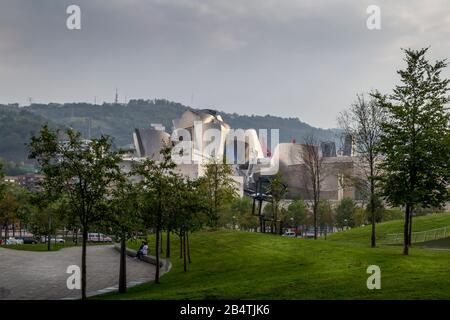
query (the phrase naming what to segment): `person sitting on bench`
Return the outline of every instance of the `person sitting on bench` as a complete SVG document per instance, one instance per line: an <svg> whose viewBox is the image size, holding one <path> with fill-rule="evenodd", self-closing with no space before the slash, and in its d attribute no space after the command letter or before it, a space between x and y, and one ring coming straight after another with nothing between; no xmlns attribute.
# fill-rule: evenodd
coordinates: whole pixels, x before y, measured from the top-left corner
<svg viewBox="0 0 450 320"><path fill-rule="evenodd" d="M141 260L142 258L142 256L147 255L148 251L148 245L146 241L144 241L140 247L137 253L137 258Z"/></svg>

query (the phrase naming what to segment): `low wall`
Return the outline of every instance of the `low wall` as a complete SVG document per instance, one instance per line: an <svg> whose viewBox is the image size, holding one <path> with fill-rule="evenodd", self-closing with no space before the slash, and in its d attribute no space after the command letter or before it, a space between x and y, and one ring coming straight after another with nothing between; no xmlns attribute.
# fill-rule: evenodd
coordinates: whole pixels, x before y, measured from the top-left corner
<svg viewBox="0 0 450 320"><path fill-rule="evenodd" d="M160 259L160 273L161 275L171 270L171 262L165 259ZM156 257L154 256L146 255L141 257L141 260L148 263L155 265L156 265ZM131 257L136 257L136 250L126 248L126 254ZM120 244L116 243L114 246L115 249L120 252Z"/></svg>

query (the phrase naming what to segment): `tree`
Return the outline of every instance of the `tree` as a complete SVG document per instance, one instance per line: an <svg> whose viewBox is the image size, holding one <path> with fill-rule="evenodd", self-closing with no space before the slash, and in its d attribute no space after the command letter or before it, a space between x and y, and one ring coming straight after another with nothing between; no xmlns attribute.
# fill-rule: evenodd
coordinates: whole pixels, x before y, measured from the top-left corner
<svg viewBox="0 0 450 320"><path fill-rule="evenodd" d="M286 186L283 184L281 171L278 171L276 175L269 181L267 188L267 193L270 194L272 201L272 206L271 233L281 233L281 227L282 223L279 219L278 213L280 201L283 199L285 194L286 194L287 190Z"/></svg>
<svg viewBox="0 0 450 320"><path fill-rule="evenodd" d="M378 223L382 221L383 221L383 214L385 210L385 208L382 201L379 197L375 196L373 200L368 203L366 207L366 212L368 213L367 218L367 220L371 223L373 223L373 219L375 219L375 222Z"/></svg>
<svg viewBox="0 0 450 320"><path fill-rule="evenodd" d="M176 229L181 242L181 253L180 257L184 258L183 263L185 273L187 270L187 263L191 263L189 234L201 228L202 224L202 213L207 212L208 207L205 205L201 188L203 183L202 178L196 180L192 180L187 177L176 176L175 180L177 187L176 196L176 202L179 206L178 213L176 217Z"/></svg>
<svg viewBox="0 0 450 320"><path fill-rule="evenodd" d="M258 218L252 214L252 203L251 199L247 197L243 197L242 199L237 199L232 203L230 211L233 217L235 217L233 222L237 222L241 230L256 230L259 225Z"/></svg>
<svg viewBox="0 0 450 320"><path fill-rule="evenodd" d="M51 252L51 235L55 235L57 228L61 226L61 222L64 218L62 213L64 209L63 199L50 199L46 197L47 193L42 191L33 193L31 199L32 207L29 221L30 225L30 231L36 236L44 236L47 242L47 250Z"/></svg>
<svg viewBox="0 0 450 320"><path fill-rule="evenodd" d="M0 199L2 198L4 190L4 179L3 164L4 163L0 162Z"/></svg>
<svg viewBox="0 0 450 320"><path fill-rule="evenodd" d="M321 190L322 183L324 178L323 161L323 157L321 157L319 148L318 143L313 136L310 136L305 139L301 153L301 157L305 166L304 178L306 190L311 194L313 202L312 204L313 214L314 235L314 239L317 239L318 231L318 226L317 213L320 200Z"/></svg>
<svg viewBox="0 0 450 320"><path fill-rule="evenodd" d="M233 173L231 165L225 162L214 159L213 158L209 163L205 165L205 173L203 181L203 188L205 196L205 202L208 208L207 212L208 226L217 229L220 216L237 196L237 188L236 183L232 177Z"/></svg>
<svg viewBox="0 0 450 320"><path fill-rule="evenodd" d="M82 140L80 133L69 129L65 132L66 140L61 142L57 139L59 132L50 130L46 124L41 129L39 136L33 136L29 145L31 158L37 161L45 177L42 187L44 191L49 195L49 199L62 195L66 197L71 208L70 212L77 218L81 227L82 235L82 255L81 268L82 300L86 299L86 250L88 234L91 226L107 218L106 200L110 195L112 188L120 175L121 152L113 151L109 138L104 136L90 141Z"/></svg>
<svg viewBox="0 0 450 320"><path fill-rule="evenodd" d="M323 233L324 230L325 236L325 240L328 232L328 229L333 227L334 223L334 219L333 212L331 205L329 201L325 199L321 199L319 202L317 212L318 217L317 215L318 224Z"/></svg>
<svg viewBox="0 0 450 320"><path fill-rule="evenodd" d="M132 237L135 231L141 229L142 223L138 205L138 190L127 178L124 173L118 180L113 189L112 194L108 202L108 210L112 216L108 221L108 225L112 230L116 237L120 242L120 257L119 280L119 293L125 293L127 289L126 278L126 241Z"/></svg>
<svg viewBox="0 0 450 320"><path fill-rule="evenodd" d="M155 229L155 250L156 260L155 283L159 283L160 271L160 239L163 228L175 200L174 194L175 190L180 187L174 184L174 169L176 166L171 157L171 150L168 146L161 150L161 161L155 161L151 159L147 159L135 166L132 171L132 175L140 176L142 179L138 184L140 209L144 223L149 227Z"/></svg>
<svg viewBox="0 0 450 320"><path fill-rule="evenodd" d="M9 233L9 225L15 223L17 216L17 212L20 206L15 196L11 193L7 191L3 196L3 197L0 201L0 221L6 226L5 233L5 243Z"/></svg>
<svg viewBox="0 0 450 320"><path fill-rule="evenodd" d="M447 93L449 89L448 85L450 80L441 78L441 72L447 65L446 60L439 60L432 64L425 58L428 48L418 50L404 49L406 68L397 72L401 79L401 84L396 86L391 95L383 95L378 92L373 95L379 104L383 107L387 114L387 118L382 124L382 132L379 149L385 158L380 167L382 172L381 181L384 197L392 206L403 206L405 210L404 239L403 254L408 256L409 252L412 218L412 211L418 206L440 206L449 199L448 187L450 180L449 160L450 156L450 114L446 105L450 101Z"/></svg>
<svg viewBox="0 0 450 320"><path fill-rule="evenodd" d="M354 227L355 223L354 222L354 213L356 209L356 205L354 201L350 198L343 198L339 203L337 207L336 208L336 220L337 226L343 229L345 227Z"/></svg>
<svg viewBox="0 0 450 320"><path fill-rule="evenodd" d="M287 209L286 215L285 219L291 221L292 221L293 226L298 229L301 225L302 227L302 231L303 233L305 228L306 229L307 222L308 208L307 204L301 199L297 199L290 203Z"/></svg>
<svg viewBox="0 0 450 320"><path fill-rule="evenodd" d="M360 163L360 170L364 173L370 187L369 193L370 211L372 227L371 234L371 248L376 246L376 215L374 202L376 197L376 178L378 174L376 163L380 160L380 151L377 149L381 134L381 125L385 120L385 114L384 110L374 97L368 101L365 99L364 94L357 95L356 103L355 101L348 110L340 114L338 121L342 129L355 140L356 149Z"/></svg>

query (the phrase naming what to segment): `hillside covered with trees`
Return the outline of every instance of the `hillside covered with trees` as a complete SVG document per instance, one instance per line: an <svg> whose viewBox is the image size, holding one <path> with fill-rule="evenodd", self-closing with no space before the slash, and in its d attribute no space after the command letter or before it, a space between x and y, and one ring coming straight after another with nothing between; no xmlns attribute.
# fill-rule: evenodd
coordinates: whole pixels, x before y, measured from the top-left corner
<svg viewBox="0 0 450 320"><path fill-rule="evenodd" d="M101 105L96 105L87 103L45 104L34 104L20 108L16 105L0 106L0 132L2 136L0 143L0 157L10 161L27 161L27 153L25 142L39 129L42 124L47 122L64 127L69 127L80 132L87 138L97 138L102 134L111 136L116 147L125 147L132 144L132 135L134 128L143 128L148 127L153 123L161 123L166 127L166 131L170 132L172 128L172 120L179 118L188 107L179 103L161 99L157 100L132 100L127 104L117 104L105 103ZM298 142L302 142L305 137L311 134L321 140L338 140L337 130L327 130L315 128L301 121L297 118L284 118L268 115L264 116L231 114L218 111L226 122L233 128L280 129L280 142L289 142L294 139Z"/></svg>
<svg viewBox="0 0 450 320"><path fill-rule="evenodd" d="M0 105L0 157L8 161L21 162L26 162L28 157L28 152L26 146L29 142L32 135L37 134L44 123L48 123L52 126L56 125L50 120L31 112L25 108L20 108L16 105Z"/></svg>

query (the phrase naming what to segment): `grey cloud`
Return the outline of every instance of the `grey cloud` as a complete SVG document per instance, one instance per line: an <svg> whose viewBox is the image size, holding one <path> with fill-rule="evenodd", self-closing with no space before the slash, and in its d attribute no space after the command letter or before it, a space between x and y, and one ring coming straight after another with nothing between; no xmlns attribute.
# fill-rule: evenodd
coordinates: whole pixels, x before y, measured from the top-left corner
<svg viewBox="0 0 450 320"><path fill-rule="evenodd" d="M116 85L122 97L135 98L163 97L189 104L193 95L195 105L201 107L214 107L231 112L294 116L318 126L334 127L336 114L352 102L356 93L376 88L387 90L397 81L395 70L402 66L400 47L418 47L431 45L433 57L439 58L449 56L450 19L448 15L450 5L447 0L413 1L364 0L360 1L286 0L43 0L0 0L0 87L0 102L25 102L29 95L37 101L92 101L95 95L98 100L112 101ZM70 4L79 4L82 10L82 31L70 31L65 28L65 8ZM379 4L382 11L382 31L369 31L365 26L367 15L365 11L369 4Z"/></svg>

